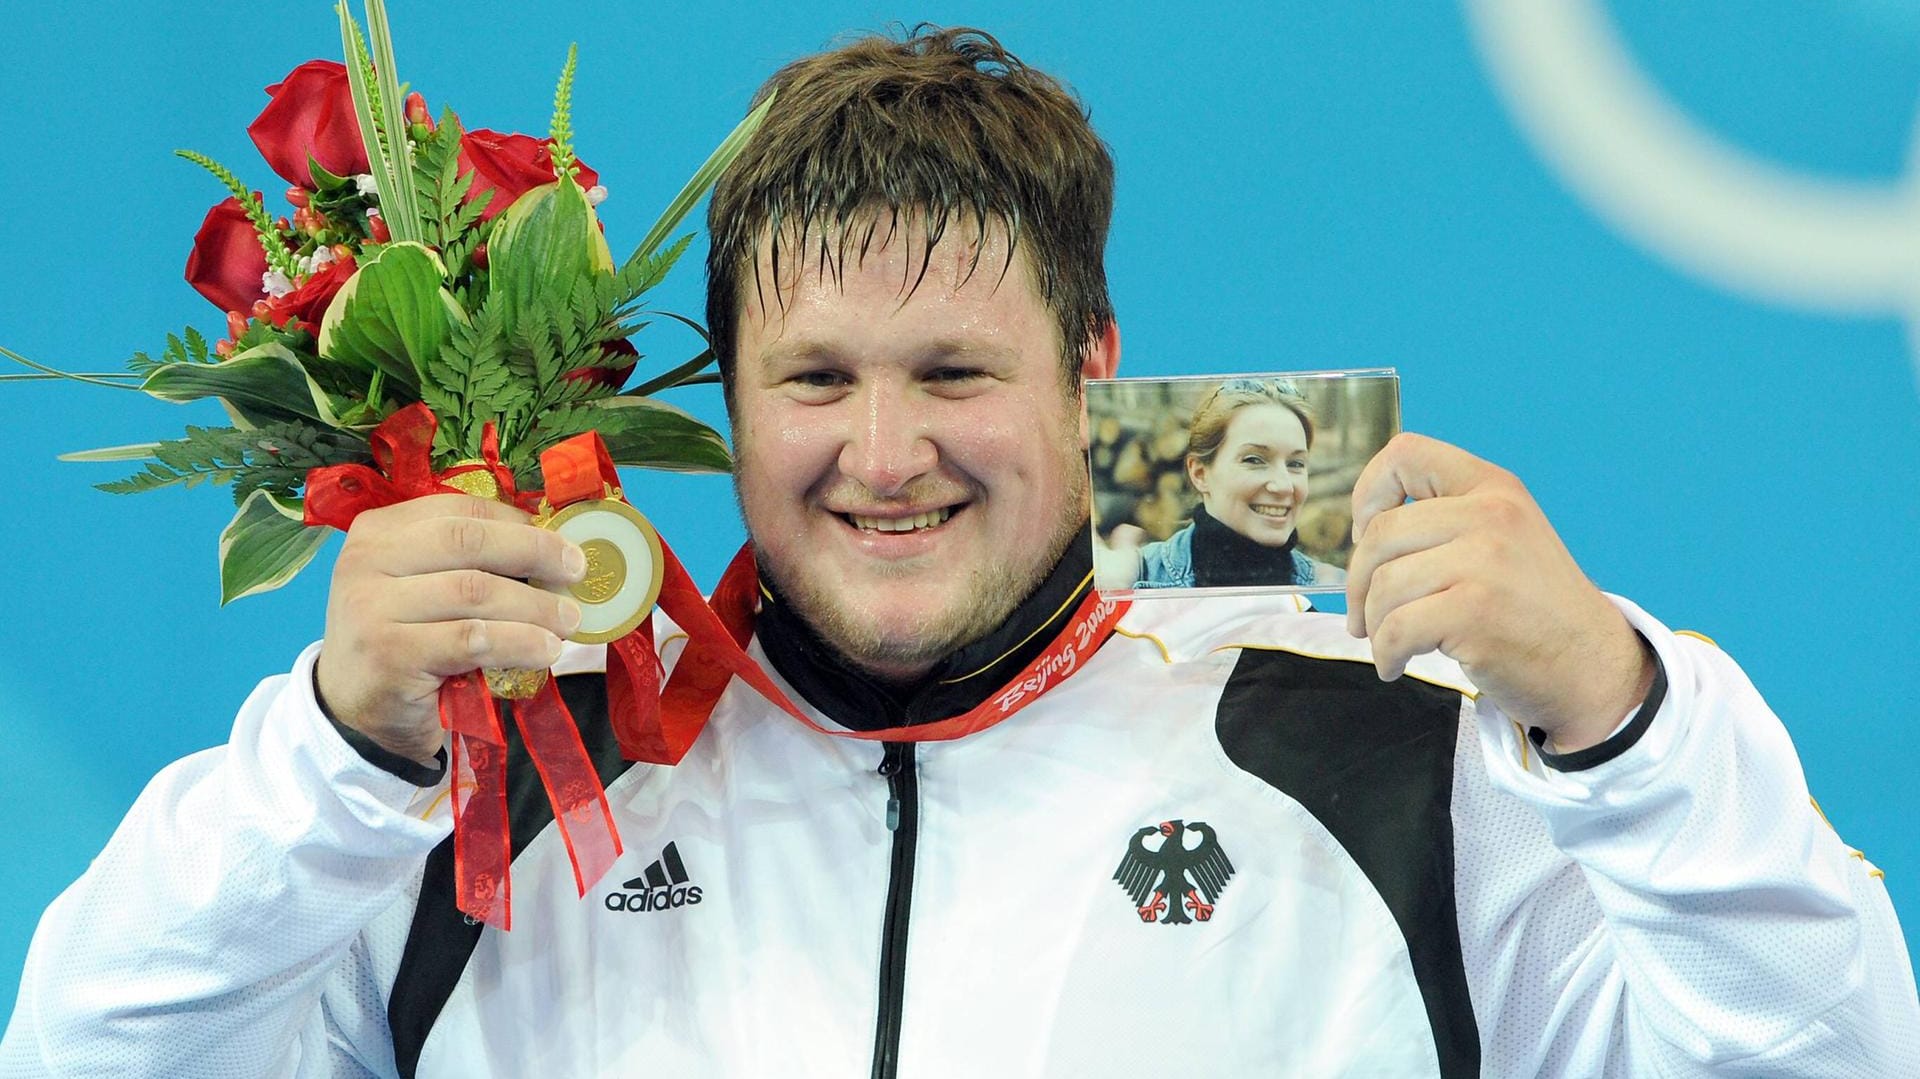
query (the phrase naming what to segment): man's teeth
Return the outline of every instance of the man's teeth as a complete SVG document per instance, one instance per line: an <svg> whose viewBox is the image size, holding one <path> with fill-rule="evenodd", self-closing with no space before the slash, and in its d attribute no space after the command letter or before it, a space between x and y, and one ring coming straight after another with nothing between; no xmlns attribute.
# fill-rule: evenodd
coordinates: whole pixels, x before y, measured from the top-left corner
<svg viewBox="0 0 1920 1079"><path fill-rule="evenodd" d="M1259 505L1251 505L1250 509L1257 514L1270 517L1283 517L1291 512L1291 507L1274 507Z"/></svg>
<svg viewBox="0 0 1920 1079"><path fill-rule="evenodd" d="M871 517L850 513L847 518L859 529L886 532L904 532L936 526L946 521L952 515L952 507L947 507L908 517L894 518Z"/></svg>

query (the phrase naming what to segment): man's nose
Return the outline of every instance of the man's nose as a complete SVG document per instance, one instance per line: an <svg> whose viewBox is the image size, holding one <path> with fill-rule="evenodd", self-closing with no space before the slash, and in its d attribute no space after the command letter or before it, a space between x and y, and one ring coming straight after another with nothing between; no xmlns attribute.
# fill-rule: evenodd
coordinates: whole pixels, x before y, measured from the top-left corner
<svg viewBox="0 0 1920 1079"><path fill-rule="evenodd" d="M896 494L914 479L934 469L939 457L929 433L924 412L903 396L882 386L869 387L857 405L851 429L838 461L842 473L858 481L875 494L883 496Z"/></svg>

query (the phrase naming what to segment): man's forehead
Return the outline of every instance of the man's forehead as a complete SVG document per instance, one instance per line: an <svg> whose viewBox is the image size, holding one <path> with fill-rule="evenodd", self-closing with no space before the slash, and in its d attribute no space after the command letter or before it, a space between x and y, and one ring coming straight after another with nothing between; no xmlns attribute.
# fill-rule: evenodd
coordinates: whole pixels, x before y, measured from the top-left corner
<svg viewBox="0 0 1920 1079"><path fill-rule="evenodd" d="M766 306L770 318L786 307L803 287L855 288L904 303L926 288L944 294L967 293L987 296L1005 287L1034 287L1026 257L1003 219L996 215L954 214L942 217L923 210L877 207L840 222L792 222L763 230L755 248L755 264L750 286L756 295L742 295L747 317L758 316L757 306Z"/></svg>

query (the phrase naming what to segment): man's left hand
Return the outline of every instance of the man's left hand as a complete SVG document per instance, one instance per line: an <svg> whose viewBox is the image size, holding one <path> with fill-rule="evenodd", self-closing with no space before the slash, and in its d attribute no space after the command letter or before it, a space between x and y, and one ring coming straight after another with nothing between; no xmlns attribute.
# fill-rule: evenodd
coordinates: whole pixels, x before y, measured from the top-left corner
<svg viewBox="0 0 1920 1079"><path fill-rule="evenodd" d="M1655 661L1622 613L1587 579L1522 483L1513 474L1445 443L1411 433L1398 435L1370 462L1354 486L1353 503L1355 545L1348 569L1348 629L1355 637L1371 637L1376 668L1383 680L1397 679L1413 656L1437 649L1460 664L1480 692L1516 721L1545 729L1558 752L1573 752L1601 742L1644 697L1652 681Z"/></svg>

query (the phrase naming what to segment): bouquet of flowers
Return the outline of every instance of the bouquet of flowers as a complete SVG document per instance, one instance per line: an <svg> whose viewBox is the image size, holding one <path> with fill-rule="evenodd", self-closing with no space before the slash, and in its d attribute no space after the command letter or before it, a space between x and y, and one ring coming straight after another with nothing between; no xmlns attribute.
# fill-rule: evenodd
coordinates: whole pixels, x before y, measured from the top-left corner
<svg viewBox="0 0 1920 1079"><path fill-rule="evenodd" d="M594 210L607 191L574 150L569 108L576 53L570 50L559 80L548 138L464 128L451 108L433 118L422 95L398 83L383 5L369 0L365 35L344 6L338 8L346 61L309 60L269 89L270 101L248 130L269 166L284 180L291 213L276 217L234 173L200 153L178 152L211 172L230 194L206 214L185 267L188 282L226 313L222 340L190 328L170 336L157 357L136 352L125 374L68 375L1 348L1 353L45 375L138 389L172 403L215 397L229 416L228 426L188 426L181 438L68 454L68 461L143 461L142 471L100 487L117 494L204 483L230 483L238 510L220 537L222 602L280 586L310 561L332 527L344 527L358 509L424 493L443 483L514 500L536 480L540 453L574 436L596 430L614 464L720 472L731 466L725 443L711 428L651 394L713 379L711 349L625 389L640 357L628 338L644 325L643 298L672 268L692 237L668 238L756 128L770 101L747 117L699 168L626 260L616 266ZM426 460L378 460L395 447Z"/></svg>
<svg viewBox="0 0 1920 1079"><path fill-rule="evenodd" d="M231 195L206 214L187 264L188 282L226 312L225 336L213 344L193 328L169 337L161 355L135 354L125 375L68 374L0 349L38 374L139 390L171 403L217 398L230 425L188 428L181 438L67 455L70 460L142 460L143 470L101 487L117 494L204 483L231 484L238 510L220 537L222 602L282 585L309 562L331 528L345 528L361 510L451 489L514 502L582 546L589 579L569 587L587 614L573 640L607 643L608 720L624 757L672 765L687 751L729 674L723 663L682 663L665 689L648 613L656 600L693 641L730 644L729 632L643 518L621 498L615 465L718 472L731 466L725 442L710 428L651 394L712 379L710 349L623 390L640 357L627 339L645 324L643 298L673 267L692 237L668 238L761 122L772 100L762 103L712 152L625 261L616 266L594 210L606 190L574 151L569 109L576 53L568 51L546 140L463 127L451 109L432 117L422 96L398 82L382 0L366 0L367 32L339 6L345 62L308 61L275 86L249 133L287 189L292 214L278 217L230 171L200 154L181 152L216 176ZM574 720L545 670L470 672L442 684L439 714L450 735L457 905L475 919L507 929L511 848L505 809L507 737L495 697L514 700L510 715L549 795L582 895L622 851L615 824ZM722 656L750 667L736 646Z"/></svg>

